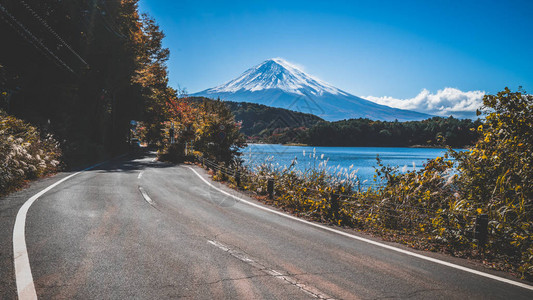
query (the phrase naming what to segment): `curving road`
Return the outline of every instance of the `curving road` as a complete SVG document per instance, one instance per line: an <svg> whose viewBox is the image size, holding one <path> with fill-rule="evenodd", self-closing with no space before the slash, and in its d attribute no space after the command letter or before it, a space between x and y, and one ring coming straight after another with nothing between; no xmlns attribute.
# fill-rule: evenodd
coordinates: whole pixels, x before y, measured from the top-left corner
<svg viewBox="0 0 533 300"><path fill-rule="evenodd" d="M469 268L473 273L403 253L406 248L390 243L384 243L404 250L396 251L350 237L354 232L344 235L259 208L258 202L209 180L204 171L198 167L176 166L155 162L153 154L117 159L80 173L50 189L30 206L25 221L25 239L36 295L43 299L147 299L182 298L209 299L310 299L314 298L363 299L401 298L428 299L533 299L533 288L526 283L521 283L502 273L488 271L473 263L432 253L410 252L429 256L439 261ZM12 241L16 216L21 206L34 195L70 174L63 173L56 176L35 182L29 188L0 199L0 299L16 299L19 276L15 275ZM495 275L496 279L475 274L476 270ZM518 284L510 284L505 278L514 280Z"/></svg>

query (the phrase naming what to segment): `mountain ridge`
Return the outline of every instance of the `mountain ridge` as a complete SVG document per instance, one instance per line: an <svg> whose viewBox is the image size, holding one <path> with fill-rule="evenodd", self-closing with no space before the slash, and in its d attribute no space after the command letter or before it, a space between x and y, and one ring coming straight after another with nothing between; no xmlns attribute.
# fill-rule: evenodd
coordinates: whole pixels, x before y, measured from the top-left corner
<svg viewBox="0 0 533 300"><path fill-rule="evenodd" d="M393 121L397 120L402 121L421 120L433 117L427 114L385 106L353 95L335 87L326 82L307 74L292 64L280 58L274 58L265 61L258 65L248 69L238 77L218 86L195 93L190 96L201 96L239 102L248 102L293 110L306 113L311 113L329 121L357 118L367 118L375 120Z"/></svg>

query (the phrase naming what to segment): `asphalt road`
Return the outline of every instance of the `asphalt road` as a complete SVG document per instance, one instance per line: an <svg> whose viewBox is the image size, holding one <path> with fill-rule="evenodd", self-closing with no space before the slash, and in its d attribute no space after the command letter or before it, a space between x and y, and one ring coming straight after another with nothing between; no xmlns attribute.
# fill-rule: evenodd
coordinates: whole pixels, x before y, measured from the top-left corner
<svg viewBox="0 0 533 300"><path fill-rule="evenodd" d="M155 299L178 298L213 299L309 299L316 298L361 299L403 298L426 299L533 299L533 290L467 272L360 241L255 207L223 193L220 189L253 203L258 202L216 183L214 188L202 180L195 171L209 181L205 171L197 167L175 166L153 161L154 155L118 159L72 177L44 194L31 206L27 214L25 239L36 293L41 299ZM0 199L0 299L17 299L16 279L13 263L13 230L16 214L25 201L38 192L70 174L64 173L33 183L27 189ZM491 271L467 261L437 254L412 251L509 279L507 274ZM404 249L400 244L384 243Z"/></svg>

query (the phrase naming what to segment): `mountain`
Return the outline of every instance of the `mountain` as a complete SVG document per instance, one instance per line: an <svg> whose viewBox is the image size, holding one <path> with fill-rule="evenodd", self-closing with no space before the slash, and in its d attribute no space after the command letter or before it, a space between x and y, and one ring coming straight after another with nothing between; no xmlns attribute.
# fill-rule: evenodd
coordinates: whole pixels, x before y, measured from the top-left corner
<svg viewBox="0 0 533 300"><path fill-rule="evenodd" d="M412 111L393 108L375 103L350 94L305 73L295 66L278 57L266 61L246 71L239 77L224 84L190 95L240 102L248 102L313 114L329 121L357 118L367 118L375 120L400 121L420 120L432 117L431 115Z"/></svg>

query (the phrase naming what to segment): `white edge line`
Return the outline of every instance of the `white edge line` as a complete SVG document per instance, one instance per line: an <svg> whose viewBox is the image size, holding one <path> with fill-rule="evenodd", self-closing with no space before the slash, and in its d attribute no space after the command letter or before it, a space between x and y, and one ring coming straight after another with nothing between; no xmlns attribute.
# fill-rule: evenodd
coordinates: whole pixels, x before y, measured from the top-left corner
<svg viewBox="0 0 533 300"><path fill-rule="evenodd" d="M13 251L16 283L18 298L21 300L32 299L37 299L37 297L29 260L25 238L25 226L27 213L32 204L41 196L53 188L65 181L85 171L92 169L109 161L109 160L94 165L70 175L58 181L37 193L26 201L20 208L17 214L13 231ZM114 159L124 156L122 155Z"/></svg>
<svg viewBox="0 0 533 300"><path fill-rule="evenodd" d="M186 166L190 169L203 181L210 186L222 193L242 202L254 207L291 219L325 230L347 237L374 245L380 247L425 260L442 265L477 275L495 280L520 287L531 290L533 291L533 286L487 273L472 269L452 263L433 258L385 244L365 238L354 235L318 224L289 215L257 204L238 197L227 192L215 186L204 178L195 170L191 166Z"/></svg>

